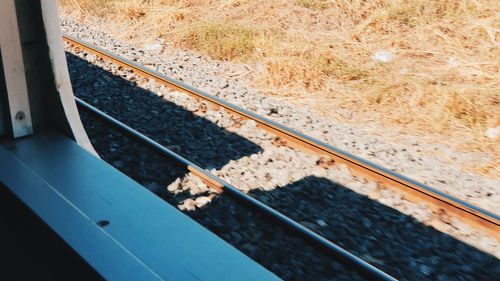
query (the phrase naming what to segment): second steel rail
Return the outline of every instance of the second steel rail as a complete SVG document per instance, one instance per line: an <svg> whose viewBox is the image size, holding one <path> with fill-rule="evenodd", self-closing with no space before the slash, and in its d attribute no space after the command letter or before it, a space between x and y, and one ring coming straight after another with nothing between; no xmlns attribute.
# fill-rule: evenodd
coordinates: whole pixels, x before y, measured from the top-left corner
<svg viewBox="0 0 500 281"><path fill-rule="evenodd" d="M374 279L379 280L398 280L339 246L327 239L276 210L243 192L183 157L155 141L93 106L78 98L75 98L78 105L89 111L110 123L121 130L168 157L173 159L185 165L189 169L202 177L218 184L227 192L246 203L292 229L326 249L344 264L351 267L370 280Z"/></svg>

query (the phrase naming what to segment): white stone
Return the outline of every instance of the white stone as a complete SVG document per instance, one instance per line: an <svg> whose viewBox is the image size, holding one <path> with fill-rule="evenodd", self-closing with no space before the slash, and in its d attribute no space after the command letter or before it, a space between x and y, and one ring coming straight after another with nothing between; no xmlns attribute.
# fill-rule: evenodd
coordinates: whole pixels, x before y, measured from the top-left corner
<svg viewBox="0 0 500 281"><path fill-rule="evenodd" d="M201 196L195 199L195 201L196 207L200 208L211 202L212 198L205 196Z"/></svg>
<svg viewBox="0 0 500 281"><path fill-rule="evenodd" d="M186 199L179 205L178 206L179 209L182 210L194 211L196 209L195 205L196 205L195 201L192 199Z"/></svg>
<svg viewBox="0 0 500 281"><path fill-rule="evenodd" d="M379 52L375 52L371 57L375 62L380 62L385 63L389 62L393 60L394 56L391 52L387 51L377 51Z"/></svg>
<svg viewBox="0 0 500 281"><path fill-rule="evenodd" d="M456 59L455 57L449 57L447 60L447 65L451 67L455 67L459 65L459 64Z"/></svg>
<svg viewBox="0 0 500 281"><path fill-rule="evenodd" d="M408 68L403 68L397 73L401 74L405 75L403 74L408 74L409 72Z"/></svg>
<svg viewBox="0 0 500 281"><path fill-rule="evenodd" d="M323 227L327 226L327 223L323 220L316 220L316 222L319 226Z"/></svg>
<svg viewBox="0 0 500 281"><path fill-rule="evenodd" d="M484 134L487 138L494 139L496 139L500 137L500 126L498 126L494 128L488 128Z"/></svg>
<svg viewBox="0 0 500 281"><path fill-rule="evenodd" d="M148 45L144 45L144 49L148 51L157 51L162 49L162 45L160 44L146 44Z"/></svg>

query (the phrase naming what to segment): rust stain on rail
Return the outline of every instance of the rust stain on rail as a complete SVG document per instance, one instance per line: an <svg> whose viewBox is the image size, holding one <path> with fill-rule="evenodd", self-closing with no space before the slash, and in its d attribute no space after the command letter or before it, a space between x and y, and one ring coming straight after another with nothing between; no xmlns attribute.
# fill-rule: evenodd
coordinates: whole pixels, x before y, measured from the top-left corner
<svg viewBox="0 0 500 281"><path fill-rule="evenodd" d="M191 166L187 166L187 169L195 175L199 177L203 182L205 184L209 187L215 190L217 194L218 192L220 195L223 191L224 186L220 183L207 176L203 173L201 172L197 169Z"/></svg>
<svg viewBox="0 0 500 281"><path fill-rule="evenodd" d="M194 97L208 102L215 106L222 108L235 115L256 121L258 127L274 134L284 140L287 146L303 150L331 158L337 166L342 164L346 165L354 176L361 176L370 181L374 181L386 187L402 193L405 199L416 203L423 202L427 203L433 212L440 215L445 214L455 217L467 223L473 227L486 233L500 241L500 221L494 217L489 216L463 205L448 198L432 192L412 183L365 163L359 161L349 156L330 149L326 147L269 123L254 117L246 113L183 86L121 59L100 50L91 46L86 45L67 36L62 36L65 41L88 52L96 55L103 59L110 60L116 64L131 70L141 76L154 79L158 82L170 87L178 91L186 93ZM203 173L189 169L194 173L202 178L202 180L210 186L222 192L222 187L210 179L203 177Z"/></svg>

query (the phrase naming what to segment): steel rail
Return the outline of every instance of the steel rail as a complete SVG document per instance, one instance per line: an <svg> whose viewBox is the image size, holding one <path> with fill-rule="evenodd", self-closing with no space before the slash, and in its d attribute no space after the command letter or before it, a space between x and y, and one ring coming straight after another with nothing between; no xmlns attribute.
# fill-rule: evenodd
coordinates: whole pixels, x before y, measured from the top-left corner
<svg viewBox="0 0 500 281"><path fill-rule="evenodd" d="M243 118L254 120L260 128L267 130L287 140L290 146L307 150L318 154L327 156L334 160L336 165L346 164L354 176L362 175L368 180L374 181L404 194L405 199L415 202L425 202L437 214L446 213L459 219L477 229L487 233L500 241L500 216L444 193L358 157L298 132L213 96L193 88L159 73L141 66L129 60L120 57L98 47L66 34L62 38L67 42L90 53L94 54L103 59L109 60L131 70L141 76L154 79L158 82L177 90L208 102Z"/></svg>
<svg viewBox="0 0 500 281"><path fill-rule="evenodd" d="M158 151L164 155L177 161L187 166L190 171L196 170L197 174L209 179L210 181L215 182L227 192L262 212L268 215L323 247L327 249L342 262L358 271L367 278L375 278L378 280L398 280L339 246L327 239L276 210L243 192L230 184L219 178L178 154L109 115L75 96L77 104L115 126L131 136L139 140L148 146Z"/></svg>

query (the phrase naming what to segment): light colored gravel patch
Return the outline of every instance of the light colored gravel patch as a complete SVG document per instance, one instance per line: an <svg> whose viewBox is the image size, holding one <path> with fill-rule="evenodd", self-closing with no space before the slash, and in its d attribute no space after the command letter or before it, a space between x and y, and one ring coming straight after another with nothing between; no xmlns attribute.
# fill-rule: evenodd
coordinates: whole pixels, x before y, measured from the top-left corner
<svg viewBox="0 0 500 281"><path fill-rule="evenodd" d="M215 175L230 183L245 193L255 189L270 191L309 176L325 178L349 188L360 194L365 195L416 219L421 222L430 225L467 243L478 247L500 258L500 245L495 239L491 238L463 223L453 218L446 218L448 223L443 223L442 218L432 212L423 204L416 204L403 199L401 194L387 189L381 189L373 182L367 182L362 179L352 176L345 165L338 167L330 166L320 167L316 165L320 157L292 149L284 146L278 147L273 143L274 135L257 128L255 122L251 120L244 120L238 128L232 127L233 123L227 126L221 126L246 138L262 147L264 151L231 161L221 169L210 171ZM221 111L197 111L197 102L186 94L177 92L167 92L162 95L165 99L172 101L219 125L221 120L231 120L231 114ZM187 184L180 189L198 189L198 184L192 185Z"/></svg>

